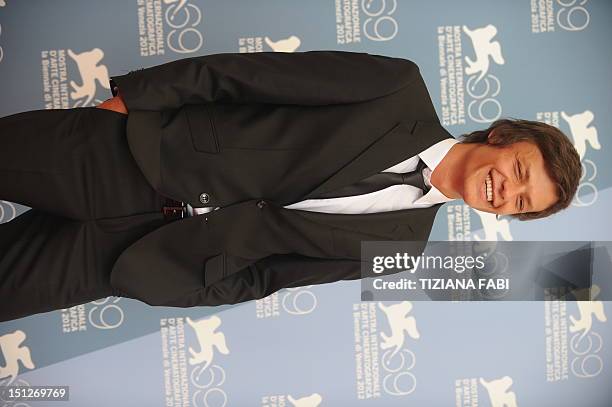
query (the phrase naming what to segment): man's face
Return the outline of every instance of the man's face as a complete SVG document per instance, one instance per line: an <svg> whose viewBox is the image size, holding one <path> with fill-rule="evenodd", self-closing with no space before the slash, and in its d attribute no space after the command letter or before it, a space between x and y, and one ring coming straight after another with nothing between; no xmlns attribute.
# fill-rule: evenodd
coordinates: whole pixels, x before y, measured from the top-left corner
<svg viewBox="0 0 612 407"><path fill-rule="evenodd" d="M538 147L533 142L521 141L502 147L497 147L486 144L479 145L466 155L464 170L462 198L471 208L502 215L516 214L520 212L538 212L548 208L558 200L555 185L546 172L543 157Z"/></svg>

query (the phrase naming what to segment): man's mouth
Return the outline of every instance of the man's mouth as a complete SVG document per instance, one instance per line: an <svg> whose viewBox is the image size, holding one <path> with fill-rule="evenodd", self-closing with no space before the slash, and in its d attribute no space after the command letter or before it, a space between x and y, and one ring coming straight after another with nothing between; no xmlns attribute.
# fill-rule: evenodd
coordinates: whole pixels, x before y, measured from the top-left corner
<svg viewBox="0 0 612 407"><path fill-rule="evenodd" d="M493 201L493 182L491 174L491 172L489 172L486 177L485 180L484 185L485 183L485 188L486 200L491 204Z"/></svg>

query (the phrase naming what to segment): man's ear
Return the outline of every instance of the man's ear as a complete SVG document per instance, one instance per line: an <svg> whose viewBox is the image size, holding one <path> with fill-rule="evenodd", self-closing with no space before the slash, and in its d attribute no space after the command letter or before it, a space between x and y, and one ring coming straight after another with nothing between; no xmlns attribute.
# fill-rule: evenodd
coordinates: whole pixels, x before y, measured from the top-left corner
<svg viewBox="0 0 612 407"><path fill-rule="evenodd" d="M498 145L498 141L496 138L496 136L495 129L492 129L487 136L487 138L486 143L490 145Z"/></svg>

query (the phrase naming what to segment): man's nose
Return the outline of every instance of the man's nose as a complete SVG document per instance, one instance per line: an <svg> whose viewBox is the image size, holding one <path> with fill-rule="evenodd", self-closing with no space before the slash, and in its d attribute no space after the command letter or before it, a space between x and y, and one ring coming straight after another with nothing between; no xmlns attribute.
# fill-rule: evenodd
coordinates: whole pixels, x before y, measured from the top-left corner
<svg viewBox="0 0 612 407"><path fill-rule="evenodd" d="M506 179L502 184L502 190L500 191L503 201L506 202L510 200L513 200L516 196L524 193L527 187L527 185L523 182L517 182L510 179Z"/></svg>

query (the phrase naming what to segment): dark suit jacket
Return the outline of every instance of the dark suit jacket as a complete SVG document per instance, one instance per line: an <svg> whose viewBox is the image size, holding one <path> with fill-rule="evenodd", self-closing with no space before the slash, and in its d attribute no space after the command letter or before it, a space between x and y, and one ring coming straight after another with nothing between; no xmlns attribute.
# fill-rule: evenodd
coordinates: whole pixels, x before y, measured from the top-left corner
<svg viewBox="0 0 612 407"><path fill-rule="evenodd" d="M328 214L282 207L346 185L390 167L450 136L441 126L418 68L411 60L340 51L311 51L292 53L265 52L246 54L225 53L179 60L112 78L119 88L128 109L127 134L130 149L148 181L162 195L197 206L221 206L216 211L175 221L155 230L126 249L114 265L110 281L119 292L152 305L190 306L230 304L261 298L283 288L360 278L360 243L369 240L427 241L439 204L429 208L365 214Z"/></svg>

